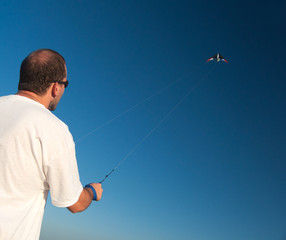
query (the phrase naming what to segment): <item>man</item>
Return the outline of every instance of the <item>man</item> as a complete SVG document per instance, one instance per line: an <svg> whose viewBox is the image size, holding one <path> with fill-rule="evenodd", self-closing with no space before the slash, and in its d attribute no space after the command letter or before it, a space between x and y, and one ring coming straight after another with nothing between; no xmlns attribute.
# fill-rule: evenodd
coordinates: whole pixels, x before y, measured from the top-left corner
<svg viewBox="0 0 286 240"><path fill-rule="evenodd" d="M75 145L67 126L50 112L55 110L68 84L66 67L64 58L57 52L47 49L40 49L27 56L21 64L20 78L17 95L0 97L0 239L18 240L25 239L39 239L41 225L48 192L50 191L52 203L58 207L66 207L73 213L83 211L90 205L92 200L100 201L102 193L101 183L92 183L83 188L79 178L75 152Z"/></svg>

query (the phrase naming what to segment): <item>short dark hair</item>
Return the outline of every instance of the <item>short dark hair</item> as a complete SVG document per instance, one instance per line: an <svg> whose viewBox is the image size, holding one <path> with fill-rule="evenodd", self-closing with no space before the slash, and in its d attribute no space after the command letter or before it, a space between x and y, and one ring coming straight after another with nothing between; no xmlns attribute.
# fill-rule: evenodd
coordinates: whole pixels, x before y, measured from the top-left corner
<svg viewBox="0 0 286 240"><path fill-rule="evenodd" d="M21 65L20 74L20 78L18 88L18 90L24 90L33 92L39 95L43 95L52 82L58 81L62 81L66 77L65 60L59 53L53 50L49 49L39 49L29 54L23 61Z"/></svg>

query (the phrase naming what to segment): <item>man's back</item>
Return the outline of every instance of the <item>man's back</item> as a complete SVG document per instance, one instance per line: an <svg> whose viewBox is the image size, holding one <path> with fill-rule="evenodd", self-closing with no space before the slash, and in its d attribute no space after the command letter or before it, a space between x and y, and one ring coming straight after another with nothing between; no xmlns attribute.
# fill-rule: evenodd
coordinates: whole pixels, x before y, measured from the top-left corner
<svg viewBox="0 0 286 240"><path fill-rule="evenodd" d="M76 202L82 189L78 176L74 150L74 144L66 126L41 104L25 97L15 95L0 97L0 209L0 239L38 239L45 205L48 191L51 190L53 204L61 207L65 207ZM62 192L60 184L63 178L67 185L75 184L75 187L68 187L67 192ZM68 194L70 190L73 194ZM71 173L72 177L67 176Z"/></svg>

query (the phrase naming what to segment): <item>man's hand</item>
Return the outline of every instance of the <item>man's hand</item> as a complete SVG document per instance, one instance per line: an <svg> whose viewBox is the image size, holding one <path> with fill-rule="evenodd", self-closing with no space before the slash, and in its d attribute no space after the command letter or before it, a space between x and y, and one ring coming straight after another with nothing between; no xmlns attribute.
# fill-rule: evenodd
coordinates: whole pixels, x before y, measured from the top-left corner
<svg viewBox="0 0 286 240"><path fill-rule="evenodd" d="M96 201L99 201L101 199L103 190L101 184L99 183L92 183L88 184L90 185L95 189L97 196ZM93 197L93 193L91 189L89 188L84 188L87 189L92 195Z"/></svg>
<svg viewBox="0 0 286 240"><path fill-rule="evenodd" d="M73 213L75 213L83 211L88 208L91 203L93 199L93 192L91 188L87 187L85 187L82 192L77 202L73 205L67 208ZM98 201L101 199L103 190L100 183L91 183L88 185L90 185L95 189L97 196L96 201Z"/></svg>

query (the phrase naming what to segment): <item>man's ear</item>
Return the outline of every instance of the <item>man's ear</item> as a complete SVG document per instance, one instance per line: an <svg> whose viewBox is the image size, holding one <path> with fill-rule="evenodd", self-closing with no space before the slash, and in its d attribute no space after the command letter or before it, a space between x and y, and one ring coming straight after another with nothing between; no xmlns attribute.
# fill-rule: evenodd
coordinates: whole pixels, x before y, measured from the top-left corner
<svg viewBox="0 0 286 240"><path fill-rule="evenodd" d="M56 97L58 94L58 83L56 82L54 83L52 83L52 87L51 91L52 97Z"/></svg>

